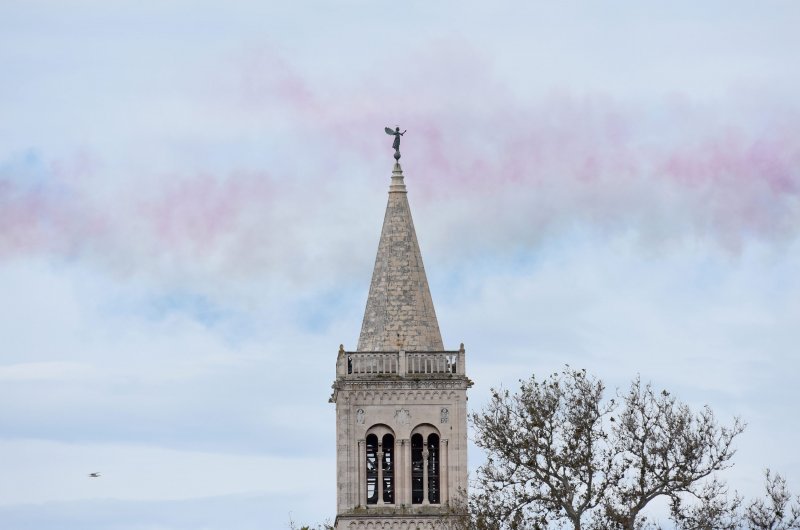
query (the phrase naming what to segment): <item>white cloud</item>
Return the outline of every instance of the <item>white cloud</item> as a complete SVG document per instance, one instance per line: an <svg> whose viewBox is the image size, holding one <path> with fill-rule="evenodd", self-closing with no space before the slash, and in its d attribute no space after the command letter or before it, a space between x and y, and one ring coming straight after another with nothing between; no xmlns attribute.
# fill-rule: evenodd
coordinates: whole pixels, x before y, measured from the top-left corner
<svg viewBox="0 0 800 530"><path fill-rule="evenodd" d="M261 456L172 450L158 447L123 444L70 444L40 440L0 440L4 463L4 478L0 482L0 505L104 499L135 501L176 500L239 494L299 494L326 497L335 485L311 479L333 474L334 462L331 458L297 458L282 456ZM92 480L87 474L100 471L101 477Z"/></svg>
<svg viewBox="0 0 800 530"><path fill-rule="evenodd" d="M447 348L466 342L473 409L485 401L489 387L555 371L565 363L586 367L614 386L624 386L637 372L693 404L709 403L723 418L739 413L749 422L731 478L745 489L768 464L800 485L800 467L791 441L797 439L799 286L797 140L799 11L790 2L764 10L742 2L672 3L656 12L625 1L606 6L436 3L326 5L253 3L225 7L193 2L162 4L83 2L79 7L37 1L0 6L0 68L11 81L0 86L0 450L0 503L38 528L66 526L33 520L31 503L86 528L95 508L109 515L94 527L107 529L115 514L154 510L163 519L136 520L132 528L198 528L175 514L198 511L209 517L265 499L268 506L297 503L304 514L333 514L334 407L327 403L338 343L354 348L378 238L391 160L384 124L408 126L403 161L417 228ZM287 520L282 512L269 521L274 529ZM242 519L220 528L252 528ZM95 469L105 474L97 482L84 476Z"/></svg>
<svg viewBox="0 0 800 530"><path fill-rule="evenodd" d="M72 380L76 379L87 380L94 377L95 372L91 366L87 364L72 362L37 362L33 363L20 363L4 366L0 366L0 381L56 380Z"/></svg>

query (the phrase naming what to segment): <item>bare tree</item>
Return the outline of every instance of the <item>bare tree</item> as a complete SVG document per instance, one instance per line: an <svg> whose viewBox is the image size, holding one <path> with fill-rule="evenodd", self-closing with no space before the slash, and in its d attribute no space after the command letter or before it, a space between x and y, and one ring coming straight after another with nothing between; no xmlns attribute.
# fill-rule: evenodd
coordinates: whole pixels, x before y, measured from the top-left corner
<svg viewBox="0 0 800 530"><path fill-rule="evenodd" d="M676 494L671 497L671 516L678 530L740 530L742 521L740 510L742 499L737 493L729 494L728 488L723 482L713 479L705 484L690 495L684 496Z"/></svg>
<svg viewBox="0 0 800 530"><path fill-rule="evenodd" d="M290 511L288 526L289 530L333 530L333 525L328 521L314 525L302 525L298 526L298 525L293 519Z"/></svg>
<svg viewBox="0 0 800 530"><path fill-rule="evenodd" d="M679 530L800 530L800 496L793 498L788 489L785 477L765 469L765 495L761 498L753 500L742 510L742 498L737 494L730 495L726 486L715 480L707 483L696 499L674 498L671 506L672 518Z"/></svg>
<svg viewBox="0 0 800 530"><path fill-rule="evenodd" d="M612 435L615 456L621 461L623 472L621 478L609 488L607 497L604 502L605 514L611 526L625 530L634 530L642 519L642 511L652 501L661 496L675 497L683 492L702 497L704 479L730 466L729 462L735 452L732 446L733 439L744 430L744 425L737 417L731 427L719 426L709 406L695 413L685 404L678 401L666 391L656 393L650 384L642 385L638 377L632 383L628 393L623 396L623 407Z"/></svg>
<svg viewBox="0 0 800 530"><path fill-rule="evenodd" d="M609 486L618 480L604 422L614 409L614 400L603 403L604 384L582 371L567 368L560 374L554 374L540 383L533 377L527 381L521 381L520 393L512 394L506 390L493 391L492 399L485 411L471 415L477 432L476 443L488 452L487 462L478 470L477 483L478 487L472 503L478 524L482 529L546 529L551 521L567 521L572 528L579 530L587 513L601 503Z"/></svg>
<svg viewBox="0 0 800 530"><path fill-rule="evenodd" d="M747 506L745 513L745 518L751 530L795 530L800 529L800 496L793 498L789 491L784 477L767 469L765 473L765 485L766 493L765 498L756 499Z"/></svg>
<svg viewBox="0 0 800 530"><path fill-rule="evenodd" d="M626 393L607 401L603 399L604 383L582 371L567 368L560 374L554 374L540 383L534 378L521 382L520 392L494 391L488 408L471 416L477 432L476 443L488 452L487 462L478 470L472 506L475 521L484 530L542 529L566 525L576 530L591 528L637 530L654 526L646 521L642 510L661 495L670 498L687 529L700 530L707 527L690 525L692 520L701 521L701 510L706 510L710 518L714 510L722 510L721 491L713 479L716 472L726 468L734 452L732 442L745 426L736 418L730 427L720 426L708 406L697 413L665 392L658 393L637 378ZM720 511L711 527L717 530L725 530L725 514ZM685 494L698 500L691 510L679 503Z"/></svg>

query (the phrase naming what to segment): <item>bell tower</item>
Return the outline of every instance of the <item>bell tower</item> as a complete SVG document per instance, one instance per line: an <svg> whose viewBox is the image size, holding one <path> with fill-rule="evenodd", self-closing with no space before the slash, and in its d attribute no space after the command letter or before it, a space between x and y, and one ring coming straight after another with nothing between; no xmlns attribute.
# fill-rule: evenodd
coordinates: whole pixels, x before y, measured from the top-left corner
<svg viewBox="0 0 800 530"><path fill-rule="evenodd" d="M413 223L397 145L386 211L361 330L356 351L347 351L340 345L331 400L336 406L337 482L336 530L364 530L374 528L393 530L435 530L446 528L467 488L467 451L466 392L471 383L465 373L465 351L463 345L457 350L445 350L442 340Z"/></svg>

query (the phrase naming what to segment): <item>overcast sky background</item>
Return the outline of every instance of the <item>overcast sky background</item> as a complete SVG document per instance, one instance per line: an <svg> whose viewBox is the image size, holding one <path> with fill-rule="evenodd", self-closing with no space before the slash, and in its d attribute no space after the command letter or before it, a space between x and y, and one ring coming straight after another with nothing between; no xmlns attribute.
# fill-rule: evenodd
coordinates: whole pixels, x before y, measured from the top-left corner
<svg viewBox="0 0 800 530"><path fill-rule="evenodd" d="M338 346L356 347L394 160L384 125L407 127L402 158L414 219L446 348L466 344L472 410L487 403L488 388L572 366L585 368L622 389L637 374L697 407L708 403L724 422L739 414L748 424L727 480L744 495L758 494L766 465L785 474L795 492L800 491L798 348L800 337L800 6L797 2L679 1L653 5L632 1L542 3L520 2L139 2L5 0L0 9L0 527L13 529L280 529L293 519L318 522L335 515L334 408L328 402ZM473 449L471 468L482 459Z"/></svg>

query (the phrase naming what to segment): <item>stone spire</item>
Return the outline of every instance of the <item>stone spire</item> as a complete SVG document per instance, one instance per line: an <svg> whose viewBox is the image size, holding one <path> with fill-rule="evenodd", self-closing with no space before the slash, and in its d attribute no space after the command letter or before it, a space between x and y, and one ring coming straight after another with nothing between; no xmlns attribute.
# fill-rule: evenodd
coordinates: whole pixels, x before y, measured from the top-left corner
<svg viewBox="0 0 800 530"><path fill-rule="evenodd" d="M396 161L393 170L388 201L365 312L358 344L358 351L440 351L444 349L408 202L401 165Z"/></svg>

